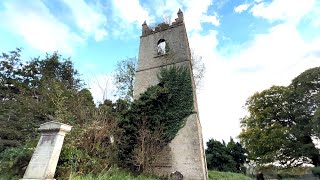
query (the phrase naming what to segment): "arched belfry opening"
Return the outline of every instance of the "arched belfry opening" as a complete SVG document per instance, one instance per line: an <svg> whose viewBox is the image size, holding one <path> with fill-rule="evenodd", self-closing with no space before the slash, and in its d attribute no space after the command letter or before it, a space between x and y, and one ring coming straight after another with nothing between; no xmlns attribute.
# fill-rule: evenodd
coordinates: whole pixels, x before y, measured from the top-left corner
<svg viewBox="0 0 320 180"><path fill-rule="evenodd" d="M157 44L157 55L163 55L167 53L168 51L168 46L165 40L164 39L160 39Z"/></svg>

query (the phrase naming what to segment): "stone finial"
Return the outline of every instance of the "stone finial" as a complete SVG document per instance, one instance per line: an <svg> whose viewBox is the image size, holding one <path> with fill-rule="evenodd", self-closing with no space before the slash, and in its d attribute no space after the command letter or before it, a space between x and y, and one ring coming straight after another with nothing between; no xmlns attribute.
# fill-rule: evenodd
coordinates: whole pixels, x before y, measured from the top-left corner
<svg viewBox="0 0 320 180"><path fill-rule="evenodd" d="M150 30L150 29L147 24L145 20L144 23L142 25L142 36L149 34Z"/></svg>
<svg viewBox="0 0 320 180"><path fill-rule="evenodd" d="M142 25L143 26L147 25L146 21L146 19Z"/></svg>
<svg viewBox="0 0 320 180"><path fill-rule="evenodd" d="M54 176L59 157L62 147L65 135L71 130L72 126L53 121L41 124L39 129L41 133L41 136L37 146L33 154L25 173L22 180L54 180Z"/></svg>
<svg viewBox="0 0 320 180"><path fill-rule="evenodd" d="M175 19L175 22L171 23L174 25L179 24L184 22L183 12L182 12L180 8L179 9L177 14L178 16L179 17Z"/></svg>
<svg viewBox="0 0 320 180"><path fill-rule="evenodd" d="M178 20L181 22L185 21L184 20L183 13L179 7L179 10L177 14L178 16Z"/></svg>

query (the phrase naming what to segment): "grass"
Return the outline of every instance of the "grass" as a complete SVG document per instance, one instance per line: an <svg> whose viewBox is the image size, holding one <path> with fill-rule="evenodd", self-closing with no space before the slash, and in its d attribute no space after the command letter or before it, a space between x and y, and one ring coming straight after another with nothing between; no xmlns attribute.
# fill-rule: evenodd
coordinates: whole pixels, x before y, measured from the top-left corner
<svg viewBox="0 0 320 180"><path fill-rule="evenodd" d="M82 175L72 174L69 180L159 180L161 179L154 177L142 176L133 176L131 173L115 168L98 175L94 175L90 174L86 175ZM209 180L253 180L253 179L242 174L228 172L210 171L208 172L209 178ZM10 178L8 176L0 175L0 180L14 180L19 179L18 177Z"/></svg>
<svg viewBox="0 0 320 180"><path fill-rule="evenodd" d="M253 179L249 177L242 174L236 173L226 172L212 171L208 171L209 180L253 180Z"/></svg>
<svg viewBox="0 0 320 180"><path fill-rule="evenodd" d="M129 173L119 170L112 170L105 173L103 173L97 176L90 175L82 176L77 176L73 175L70 179L71 180L159 180L158 178L152 177L141 176L135 177ZM251 180L253 179L242 174L226 172L210 171L209 172L209 180Z"/></svg>
<svg viewBox="0 0 320 180"><path fill-rule="evenodd" d="M104 173L100 173L99 175L91 175L91 174L83 176L77 175L71 175L70 179L68 180L158 180L157 178L145 176L139 175L141 176L133 176L132 174L122 170L116 169L112 169Z"/></svg>

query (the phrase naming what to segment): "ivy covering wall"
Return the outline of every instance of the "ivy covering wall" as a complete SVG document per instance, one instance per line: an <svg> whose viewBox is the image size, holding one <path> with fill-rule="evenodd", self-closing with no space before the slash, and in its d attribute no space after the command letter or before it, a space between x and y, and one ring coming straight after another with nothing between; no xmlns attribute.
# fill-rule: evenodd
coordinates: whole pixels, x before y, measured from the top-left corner
<svg viewBox="0 0 320 180"><path fill-rule="evenodd" d="M173 66L168 68L162 68L158 76L159 84L148 88L139 98L133 102L131 107L125 115L123 121L119 124L124 130L124 139L120 142L125 142L119 154L123 162L143 166L144 173L156 158L156 154L175 137L177 133L185 124L186 119L193 111L193 93L191 77L189 69L182 67L175 67Z"/></svg>

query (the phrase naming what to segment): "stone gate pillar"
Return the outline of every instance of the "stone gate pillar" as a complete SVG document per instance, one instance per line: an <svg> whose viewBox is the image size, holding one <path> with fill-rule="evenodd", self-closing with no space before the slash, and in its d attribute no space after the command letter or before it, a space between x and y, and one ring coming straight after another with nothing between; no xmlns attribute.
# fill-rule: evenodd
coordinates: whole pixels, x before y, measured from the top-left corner
<svg viewBox="0 0 320 180"><path fill-rule="evenodd" d="M41 136L39 141L30 161L22 180L54 180L54 176L59 157L62 147L65 135L71 130L72 126L52 121L40 125L39 129L41 133Z"/></svg>

